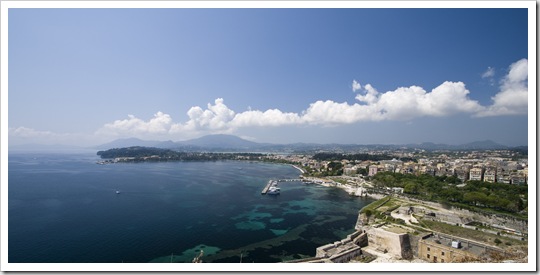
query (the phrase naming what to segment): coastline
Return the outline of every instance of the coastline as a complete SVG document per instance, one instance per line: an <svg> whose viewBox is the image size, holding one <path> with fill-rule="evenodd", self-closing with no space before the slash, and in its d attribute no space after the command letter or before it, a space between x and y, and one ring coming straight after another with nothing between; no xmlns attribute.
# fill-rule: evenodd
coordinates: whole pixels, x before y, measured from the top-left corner
<svg viewBox="0 0 540 275"><path fill-rule="evenodd" d="M290 165L295 168L301 172L302 174L306 172L306 171L299 167L293 164Z"/></svg>
<svg viewBox="0 0 540 275"><path fill-rule="evenodd" d="M353 196L360 197L368 197L377 200L385 197L387 195L380 194L370 193L366 191L363 187L358 187L349 185L334 181L330 179L323 178L309 177L300 177L304 180L306 180L312 183L327 187L332 187L339 188L344 190L348 193ZM296 167L294 168L301 169Z"/></svg>

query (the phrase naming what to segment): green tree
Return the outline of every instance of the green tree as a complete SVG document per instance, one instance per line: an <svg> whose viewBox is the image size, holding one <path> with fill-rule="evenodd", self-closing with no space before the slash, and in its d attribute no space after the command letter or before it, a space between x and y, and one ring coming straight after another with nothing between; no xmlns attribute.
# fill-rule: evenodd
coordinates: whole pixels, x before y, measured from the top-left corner
<svg viewBox="0 0 540 275"><path fill-rule="evenodd" d="M479 204L485 205L487 200L487 196L483 193L479 192L469 192L464 194L463 199L465 202L475 205L473 206L477 206Z"/></svg>
<svg viewBox="0 0 540 275"><path fill-rule="evenodd" d="M414 194L418 194L418 185L415 183L413 182L409 182L404 185L404 191L405 193Z"/></svg>
<svg viewBox="0 0 540 275"><path fill-rule="evenodd" d="M359 174L365 176L367 176L368 172L366 168L359 168L356 170L357 174Z"/></svg>

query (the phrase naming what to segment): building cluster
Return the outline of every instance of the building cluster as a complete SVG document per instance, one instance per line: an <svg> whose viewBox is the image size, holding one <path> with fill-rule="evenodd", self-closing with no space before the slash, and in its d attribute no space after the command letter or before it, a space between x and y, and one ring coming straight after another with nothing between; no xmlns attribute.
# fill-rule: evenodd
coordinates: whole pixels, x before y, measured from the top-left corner
<svg viewBox="0 0 540 275"><path fill-rule="evenodd" d="M358 229L353 233L348 235L345 239L316 248L316 257L288 261L297 263L301 262L310 263L340 263L356 261L363 256L382 254L391 259L412 261L419 258L422 262L444 263L475 262L490 259L499 255L507 256L503 249L465 238L436 232L431 232L416 236L412 234L413 230L387 223L383 223Z"/></svg>
<svg viewBox="0 0 540 275"><path fill-rule="evenodd" d="M487 152L484 156L477 154L473 154L456 158L451 158L444 154L430 158L422 158L415 162L404 162L395 159L386 161L382 161L369 165L368 170L368 176L372 176L382 171L387 171L408 174L426 174L434 176L455 176L462 181L481 181L494 183L521 184L526 184L528 177L528 159L514 160L500 156L493 156L492 152Z"/></svg>
<svg viewBox="0 0 540 275"><path fill-rule="evenodd" d="M513 152L506 150L487 150L483 151L452 152L452 154L443 152L439 154L433 153L429 156L393 152L397 158L405 157L416 161L403 161L395 158L390 160L374 161L361 161L341 160L342 167L344 175L352 176L356 175L361 171L365 171L368 176L373 176L380 172L391 172L407 174L428 174L434 176L455 176L464 182L471 180L512 184L526 184L528 177L528 161L526 158L517 160L513 157ZM274 158L299 163L304 167L314 171L319 171L328 170L331 161L317 161L305 155L275 155Z"/></svg>
<svg viewBox="0 0 540 275"><path fill-rule="evenodd" d="M481 257L485 255L503 255L505 254L504 250L478 242L437 232L438 233L430 233L422 237L418 244L417 257L428 262L441 263L445 263L465 262L476 261Z"/></svg>

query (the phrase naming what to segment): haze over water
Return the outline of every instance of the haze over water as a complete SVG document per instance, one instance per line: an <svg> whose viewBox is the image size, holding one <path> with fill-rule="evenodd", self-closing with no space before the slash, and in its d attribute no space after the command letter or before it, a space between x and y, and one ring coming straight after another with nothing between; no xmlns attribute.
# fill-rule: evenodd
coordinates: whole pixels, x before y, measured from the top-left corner
<svg viewBox="0 0 540 275"><path fill-rule="evenodd" d="M269 179L298 178L299 171L290 166L255 162L224 161L220 162L171 162L99 165L95 163L98 158L95 154L25 154L9 154L9 179L8 236L9 262L72 262L76 263L125 262L190 262L200 249L204 250L203 262L239 262L241 256L243 262L276 262L314 256L316 247L340 239L353 232L358 210L372 200L352 197L342 190L294 182L280 183L281 196L260 195L261 190Z"/></svg>

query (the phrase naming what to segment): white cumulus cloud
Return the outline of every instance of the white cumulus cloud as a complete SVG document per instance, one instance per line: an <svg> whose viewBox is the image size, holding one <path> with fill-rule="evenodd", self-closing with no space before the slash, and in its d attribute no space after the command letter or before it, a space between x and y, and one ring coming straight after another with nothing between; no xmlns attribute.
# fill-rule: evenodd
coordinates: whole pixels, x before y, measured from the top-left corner
<svg viewBox="0 0 540 275"><path fill-rule="evenodd" d="M500 87L501 91L492 98L493 104L477 114L477 116L490 116L509 115L526 114L528 110L528 59L522 59L510 65L508 74L503 79Z"/></svg>
<svg viewBox="0 0 540 275"><path fill-rule="evenodd" d="M233 128L249 127L258 126L256 127L277 126L292 125L302 123L299 115L295 113L285 113L277 109L270 109L263 112L258 110L251 110L236 114L230 124Z"/></svg>
<svg viewBox="0 0 540 275"><path fill-rule="evenodd" d="M221 130L226 129L230 121L234 118L235 112L231 110L224 104L224 100L221 98L215 99L214 105L210 104L207 105L207 109L205 110L198 106L192 107L187 113L190 119L186 125L187 129L196 130L200 129Z"/></svg>
<svg viewBox="0 0 540 275"><path fill-rule="evenodd" d="M106 124L96 132L97 135L116 136L122 136L129 135L134 136L167 134L172 126L172 119L169 115L162 112L155 113L154 117L148 121L146 121L129 114L127 119L119 120Z"/></svg>
<svg viewBox="0 0 540 275"><path fill-rule="evenodd" d="M405 87L401 87L393 91L389 91L384 93L380 93L369 84L365 85L363 93L357 95L356 98L361 104L338 103L331 101L318 101L310 105L302 117L302 120L310 124L345 124L363 121L396 120L406 120L424 116L446 116L461 113L473 113L484 109L478 102L468 98L469 91L467 90L462 82L446 82L429 92L426 91L422 88L417 86Z"/></svg>
<svg viewBox="0 0 540 275"><path fill-rule="evenodd" d="M200 134L219 133L232 133L241 128L256 127L274 127L294 125L320 125L327 126L349 124L365 121L397 120L406 121L421 117L442 117L460 114L469 114L477 117L503 115L522 114L526 113L528 104L527 97L528 63L526 58L511 64L508 73L501 82L499 93L492 97L493 104L484 107L477 101L469 98L470 92L463 82L453 82L447 81L429 91L419 86L401 87L391 91L380 92L369 84L362 85L357 81L353 79L352 87L353 91L357 92L354 103L319 100L310 104L306 109L300 112L284 112L278 109L256 110L249 107L247 111L237 113L226 105L223 98L218 98L212 103L207 104L206 109L195 105L186 112L188 119L185 123L174 123L170 115L160 112L156 113L150 120L146 121L131 115L126 119L120 120L105 124L96 134L101 135L118 136L171 135L175 137L192 137ZM490 66L482 77L494 77L494 71Z"/></svg>
<svg viewBox="0 0 540 275"><path fill-rule="evenodd" d="M371 86L371 84L366 84L364 88L365 90L366 91L362 94L358 94L355 98L359 101L368 104L372 104L377 100L379 93L376 89Z"/></svg>
<svg viewBox="0 0 540 275"><path fill-rule="evenodd" d="M324 125L349 124L365 120L380 120L382 118L372 106L361 105L357 103L353 104L352 105L346 102L340 103L329 100L324 101L320 101L310 104L309 108L304 112L301 118L303 123L314 125Z"/></svg>

